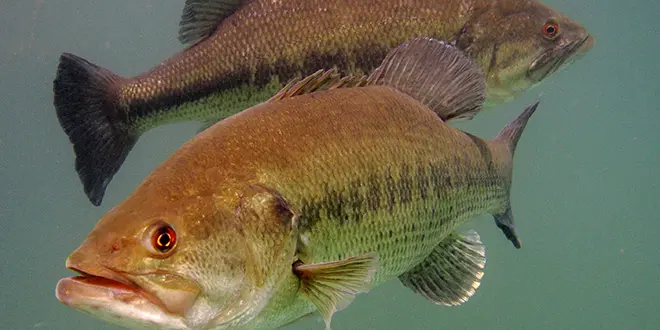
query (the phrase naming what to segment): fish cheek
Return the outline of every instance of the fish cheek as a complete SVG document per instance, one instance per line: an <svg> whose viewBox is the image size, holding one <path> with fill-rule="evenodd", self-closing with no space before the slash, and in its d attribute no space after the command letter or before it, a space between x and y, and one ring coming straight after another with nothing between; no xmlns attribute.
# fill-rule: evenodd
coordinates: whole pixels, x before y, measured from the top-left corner
<svg viewBox="0 0 660 330"><path fill-rule="evenodd" d="M292 262L296 239L294 231L297 214L285 198L276 191L260 185L253 185L244 189L236 212L237 217L240 221L249 251L248 272L254 283L259 287L266 285L274 271L283 269L284 265L289 268Z"/></svg>

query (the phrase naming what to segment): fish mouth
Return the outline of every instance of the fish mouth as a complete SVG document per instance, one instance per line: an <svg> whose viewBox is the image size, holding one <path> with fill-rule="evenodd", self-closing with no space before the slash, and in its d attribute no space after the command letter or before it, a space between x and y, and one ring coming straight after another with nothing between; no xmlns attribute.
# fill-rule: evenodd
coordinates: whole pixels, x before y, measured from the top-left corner
<svg viewBox="0 0 660 330"><path fill-rule="evenodd" d="M130 328L152 328L156 325L163 329L186 329L184 318L170 311L165 303L155 295L148 292L121 274L105 269L98 274L92 274L70 267L69 268L81 275L60 279L56 287L56 297L63 304L96 317L105 321Z"/></svg>
<svg viewBox="0 0 660 330"><path fill-rule="evenodd" d="M595 37L588 35L576 42L571 43L555 48L549 50L541 54L530 66L527 72L527 78L534 82L539 82L547 77L572 63L585 55L593 46L595 42Z"/></svg>
<svg viewBox="0 0 660 330"><path fill-rule="evenodd" d="M101 298L98 294L100 293L129 304L132 301L146 301L163 310L167 310L165 304L155 296L140 288L139 286L118 274L112 278L103 276L96 276L77 269L72 269L81 275L64 278L59 281L56 288L56 296L63 304L75 307L86 297L92 296L92 293L97 295L95 299Z"/></svg>

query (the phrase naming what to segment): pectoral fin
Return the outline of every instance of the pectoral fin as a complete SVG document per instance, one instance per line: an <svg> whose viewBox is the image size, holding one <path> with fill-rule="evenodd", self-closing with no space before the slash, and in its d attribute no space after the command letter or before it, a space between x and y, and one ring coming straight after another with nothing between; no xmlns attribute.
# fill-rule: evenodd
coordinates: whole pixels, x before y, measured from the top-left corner
<svg viewBox="0 0 660 330"><path fill-rule="evenodd" d="M467 236L461 236L457 234L453 234L443 240L425 260L409 271L398 277L404 285L433 302L437 304L450 306L459 305L465 302L473 295L480 284L486 260L484 247L480 240L479 235L474 231L470 231Z"/></svg>
<svg viewBox="0 0 660 330"><path fill-rule="evenodd" d="M323 317L326 325L326 329L330 328L331 319L334 313L343 309L349 305L358 293L366 292L370 289L373 277L378 265L378 257L376 253L367 254L338 261L307 265L300 263L294 265L294 271L301 280L301 291L316 307Z"/></svg>

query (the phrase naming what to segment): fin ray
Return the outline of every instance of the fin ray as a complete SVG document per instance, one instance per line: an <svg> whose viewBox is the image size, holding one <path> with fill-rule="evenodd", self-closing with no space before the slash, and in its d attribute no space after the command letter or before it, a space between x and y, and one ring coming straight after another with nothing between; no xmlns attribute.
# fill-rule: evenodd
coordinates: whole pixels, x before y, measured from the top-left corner
<svg viewBox="0 0 660 330"><path fill-rule="evenodd" d="M223 20L230 16L241 7L252 0L186 0L180 22L179 39L181 43L188 45L193 45L206 38L212 34Z"/></svg>
<svg viewBox="0 0 660 330"><path fill-rule="evenodd" d="M294 266L294 271L301 280L301 291L316 307L322 316L329 330L331 319L334 313L343 309L349 305L358 293L366 292L370 289L374 274L378 266L378 257L376 253L369 253L363 255L338 261L307 265L301 264Z"/></svg>
<svg viewBox="0 0 660 330"><path fill-rule="evenodd" d="M536 101L525 108L525 109L517 118L502 129L495 139L496 140L503 141L509 145L512 153L513 154L516 148L520 138L528 122L531 117L535 112L540 102L540 97Z"/></svg>
<svg viewBox="0 0 660 330"><path fill-rule="evenodd" d="M337 69L333 68L328 70L319 70L316 72L303 78L295 79L290 82L276 94L268 100L269 102L305 94L326 90L330 90L340 88L348 88L365 86L367 82L365 76L355 76L351 75L343 76L339 73Z"/></svg>
<svg viewBox="0 0 660 330"><path fill-rule="evenodd" d="M492 142L506 144L510 152L512 158L513 156L520 138L529 120L536 110L540 102L540 97L535 102L526 107L524 111L514 120L502 129ZM494 219L497 226L503 233L507 239L511 241L515 248L520 249L521 247L521 242L516 232L514 219L511 207L509 202L502 213L493 214Z"/></svg>
<svg viewBox="0 0 660 330"><path fill-rule="evenodd" d="M109 71L73 54L63 53L60 58L56 77L53 83L54 103L58 120L73 146L76 157L75 167L88 198L96 206L100 205L104 196L106 187L125 159L137 140L139 134L132 131L130 126L123 120L117 97L113 91L123 78Z"/></svg>
<svg viewBox="0 0 660 330"><path fill-rule="evenodd" d="M369 76L368 83L391 86L411 96L427 106L435 112L445 121L460 119L471 119L480 111L486 96L486 85L484 76L480 68L462 52L448 43L432 38L424 37L414 39L400 45L389 53L378 68Z"/></svg>
<svg viewBox="0 0 660 330"><path fill-rule="evenodd" d="M427 258L414 268L398 277L404 285L420 295L437 304L451 306L459 305L467 301L475 292L480 285L486 260L485 249L476 231L469 231L465 237L457 234L452 234L441 242Z"/></svg>

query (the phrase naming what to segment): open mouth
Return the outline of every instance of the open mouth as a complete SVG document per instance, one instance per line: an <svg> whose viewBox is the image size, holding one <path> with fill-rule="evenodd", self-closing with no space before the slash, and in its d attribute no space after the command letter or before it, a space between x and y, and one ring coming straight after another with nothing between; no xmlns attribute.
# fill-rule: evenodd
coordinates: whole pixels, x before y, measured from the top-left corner
<svg viewBox="0 0 660 330"><path fill-rule="evenodd" d="M138 294L139 290L135 287L131 285L125 283L102 277L84 274L84 275L77 276L66 278L69 280L85 285L97 286L115 290L130 292Z"/></svg>
<svg viewBox="0 0 660 330"><path fill-rule="evenodd" d="M88 309L97 310L106 308L110 308L118 303L129 305L139 303L148 303L159 309L166 310L165 305L155 296L147 292L128 280L115 273L112 278L108 277L92 275L76 269L71 269L81 274L81 275L61 279L58 283L56 289L56 296L62 303L77 309Z"/></svg>
<svg viewBox="0 0 660 330"><path fill-rule="evenodd" d="M63 304L96 317L102 320L128 328L152 328L156 327L162 329L187 329L184 319L167 311L163 302L153 295L138 286L131 283L102 276L96 276L81 272L80 276L67 277L60 280L57 285L56 296Z"/></svg>

